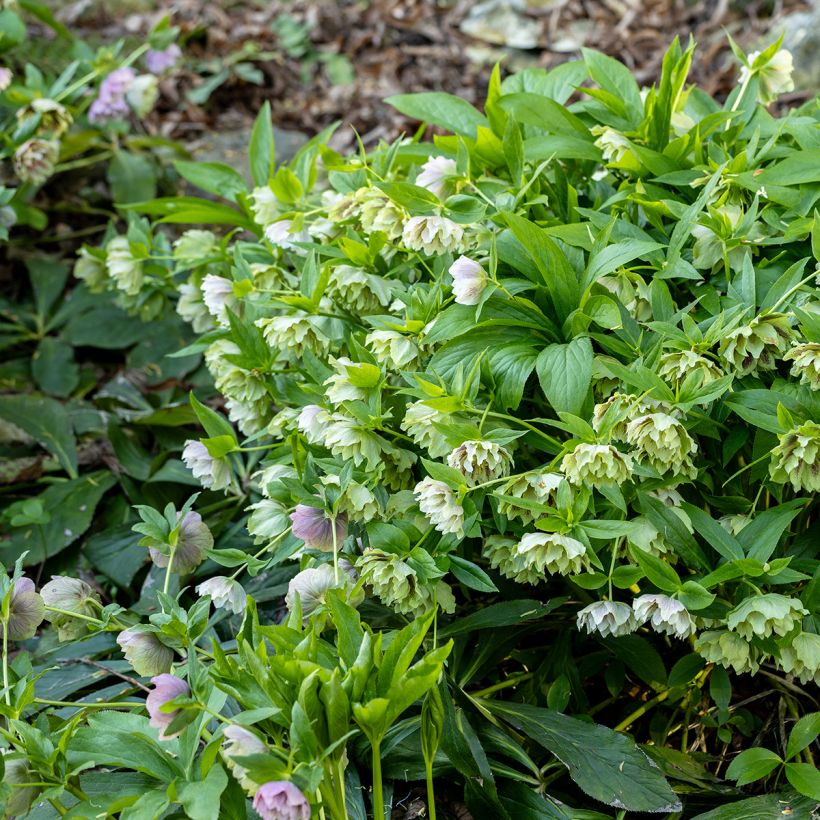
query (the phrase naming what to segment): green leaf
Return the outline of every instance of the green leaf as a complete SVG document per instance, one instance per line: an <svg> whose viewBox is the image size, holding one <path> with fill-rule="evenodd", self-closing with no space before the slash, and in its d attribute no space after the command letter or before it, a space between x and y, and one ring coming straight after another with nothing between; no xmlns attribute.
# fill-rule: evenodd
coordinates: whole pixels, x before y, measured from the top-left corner
<svg viewBox="0 0 820 820"><path fill-rule="evenodd" d="M386 98L386 102L408 117L435 125L462 136L474 138L478 127L488 127L488 120L466 100L444 92L428 92L397 95Z"/></svg>
<svg viewBox="0 0 820 820"><path fill-rule="evenodd" d="M54 455L72 479L77 477L77 460L76 443L69 415L66 408L54 399L32 395L0 396L0 416L23 430Z"/></svg>
<svg viewBox="0 0 820 820"><path fill-rule="evenodd" d="M69 266L63 262L44 257L31 257L26 260L26 266L34 295L36 309L39 317L45 320L55 303L63 293L70 271Z"/></svg>
<svg viewBox="0 0 820 820"><path fill-rule="evenodd" d="M789 737L785 756L787 760L792 758L813 743L820 733L820 712L814 712L803 716L797 720L791 730Z"/></svg>
<svg viewBox="0 0 820 820"><path fill-rule="evenodd" d="M589 391L592 377L593 361L593 352L590 340L585 337L579 337L566 344L556 344L548 346L539 355L535 365L541 387L550 404L556 412L567 412L579 416Z"/></svg>
<svg viewBox="0 0 820 820"><path fill-rule="evenodd" d="M729 560L736 560L744 557L744 551L742 545L716 521L699 507L684 502L681 507L689 517L695 530L723 557Z"/></svg>
<svg viewBox="0 0 820 820"><path fill-rule="evenodd" d="M820 771L815 765L806 763L786 763L785 768L786 776L789 782L798 792L815 800L820 801Z"/></svg>
<svg viewBox="0 0 820 820"><path fill-rule="evenodd" d="M189 398L192 407L200 423L211 438L223 441L229 438L236 444L236 435L230 423L221 415L209 407L201 403L191 391Z"/></svg>
<svg viewBox="0 0 820 820"><path fill-rule="evenodd" d="M650 581L663 592L670 594L676 593L681 586L681 580L677 573L668 562L650 553L636 547L632 547L632 554Z"/></svg>
<svg viewBox="0 0 820 820"><path fill-rule="evenodd" d="M695 581L691 580L687 580L683 584L677 596L681 603L689 610L697 610L709 607L716 597L715 594L708 592L702 585Z"/></svg>
<svg viewBox="0 0 820 820"><path fill-rule="evenodd" d="M450 570L457 579L466 586L472 589L485 593L498 592L497 588L485 571L475 564L457 555L449 554L450 566Z"/></svg>
<svg viewBox="0 0 820 820"><path fill-rule="evenodd" d="M226 199L236 200L238 194L247 193L247 185L244 178L233 168L222 163L200 162L176 161L174 166L179 174L186 180L200 189ZM147 196L139 199L149 199Z"/></svg>
<svg viewBox="0 0 820 820"><path fill-rule="evenodd" d="M152 199L156 194L156 177L154 163L145 155L132 153L124 150L116 150L107 170L107 178L112 190L112 194L114 201L117 205L133 203Z"/></svg>
<svg viewBox="0 0 820 820"><path fill-rule="evenodd" d="M251 134L248 159L252 178L256 186L262 186L267 185L271 175L275 160L275 148L273 128L272 129L270 103L266 100L255 120Z"/></svg>
<svg viewBox="0 0 820 820"><path fill-rule="evenodd" d="M124 206L125 210L130 210L150 216L155 217L157 222L163 223L227 225L244 228L258 235L260 227L244 213L230 206L195 197L166 197L132 203Z"/></svg>
<svg viewBox="0 0 820 820"><path fill-rule="evenodd" d="M219 764L215 764L210 769L204 779L200 781L190 781L178 787L177 796L185 811L186 817L196 820L213 820L217 813L220 798L228 783L228 777L223 768Z"/></svg>
<svg viewBox="0 0 820 820"><path fill-rule="evenodd" d="M447 637L485 629L492 629L517 625L542 618L562 604L567 599L553 599L547 604L531 599L520 599L493 604L456 620L439 631L440 637Z"/></svg>
<svg viewBox="0 0 820 820"><path fill-rule="evenodd" d="M779 756L770 750L762 747L754 747L745 750L733 759L726 772L727 778L736 781L738 786L742 786L767 776L782 762Z"/></svg>
<svg viewBox="0 0 820 820"><path fill-rule="evenodd" d="M656 765L627 737L604 727L531 705L487 700L485 705L553 754L567 767L570 777L583 792L607 805L632 811L672 812L681 810L681 804Z"/></svg>
<svg viewBox="0 0 820 820"><path fill-rule="evenodd" d="M774 552L780 539L793 520L802 510L806 504L805 499L797 499L765 511L759 514L737 534L737 540L745 548L747 557L765 563Z"/></svg>
<svg viewBox="0 0 820 820"><path fill-rule="evenodd" d="M643 119L644 107L638 85L631 71L619 61L594 50L583 48L582 54L591 78L595 82L609 95L622 103L623 110L630 124L634 126Z"/></svg>
<svg viewBox="0 0 820 820"><path fill-rule="evenodd" d="M31 566L57 554L75 542L91 525L95 509L104 495L117 481L111 473L101 471L52 485L37 496L45 510L49 511L50 517L47 522L13 530L11 540L4 542L3 561L9 565L25 552L29 552L23 565Z"/></svg>
<svg viewBox="0 0 820 820"><path fill-rule="evenodd" d="M71 346L52 336L46 336L40 343L32 358L31 368L34 379L39 387L46 393L63 398L68 397L77 386L79 382L79 369L74 359L74 352Z"/></svg>

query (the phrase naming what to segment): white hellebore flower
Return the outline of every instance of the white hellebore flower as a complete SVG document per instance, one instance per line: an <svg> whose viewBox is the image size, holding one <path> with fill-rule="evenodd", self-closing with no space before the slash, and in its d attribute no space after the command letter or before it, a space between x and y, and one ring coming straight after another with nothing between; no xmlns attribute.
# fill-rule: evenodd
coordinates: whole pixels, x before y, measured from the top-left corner
<svg viewBox="0 0 820 820"><path fill-rule="evenodd" d="M577 613L577 626L579 630L585 629L589 635L596 631L603 637L614 636L616 637L631 634L637 627L632 608L626 603L614 601L598 601L584 608Z"/></svg>
<svg viewBox="0 0 820 820"><path fill-rule="evenodd" d="M199 584L195 589L200 596L209 596L212 600L215 609L225 609L237 614L244 612L247 598L245 591L238 581L224 576L214 576Z"/></svg>
<svg viewBox="0 0 820 820"><path fill-rule="evenodd" d="M201 285L202 299L209 313L222 325L227 327L229 323L227 316L228 309L235 313L237 302L232 281L223 277L209 274L204 277Z"/></svg>
<svg viewBox="0 0 820 820"><path fill-rule="evenodd" d="M459 536L463 536L464 510L458 502L454 493L446 483L428 477L419 482L413 491L422 513L426 516L440 533L454 533Z"/></svg>
<svg viewBox="0 0 820 820"><path fill-rule="evenodd" d="M402 234L403 243L409 250L420 251L432 255L455 252L461 248L464 238L464 230L461 225L445 217L439 216L417 216L411 218L405 223Z"/></svg>
<svg viewBox="0 0 820 820"><path fill-rule="evenodd" d="M635 618L640 625L648 621L653 629L657 632L684 639L693 634L695 630L695 624L687 609L678 600L662 594L644 594L633 601L633 607Z"/></svg>
<svg viewBox="0 0 820 820"><path fill-rule="evenodd" d="M559 574L564 575L581 573L586 565L586 549L583 543L569 536L557 533L536 532L523 535L514 552L514 557L524 562L529 568L541 573Z"/></svg>
<svg viewBox="0 0 820 820"><path fill-rule="evenodd" d="M182 460L204 487L213 490L223 489L229 486L231 478L231 467L225 459L215 459L202 442L195 440L186 440L182 455Z"/></svg>
<svg viewBox="0 0 820 820"><path fill-rule="evenodd" d="M117 288L130 296L134 296L139 293L143 283L143 273L142 262L134 258L129 240L124 236L118 236L111 239L106 246L106 267Z"/></svg>
<svg viewBox="0 0 820 820"><path fill-rule="evenodd" d="M793 55L786 49L779 49L764 65L750 69L761 52L757 51L748 54L748 65L742 66L739 76L739 85L744 86L748 83L751 74L759 77L759 89L758 96L761 102L767 104L777 99L780 95L794 90L793 71Z"/></svg>
<svg viewBox="0 0 820 820"><path fill-rule="evenodd" d="M444 157L431 157L423 165L421 170L414 181L417 186L427 189L441 199L447 190L447 179L457 174L457 166L454 160Z"/></svg>
<svg viewBox="0 0 820 820"><path fill-rule="evenodd" d="M456 303L468 306L477 305L488 282L488 277L481 264L466 256L460 255L449 268L449 272L453 280L452 288Z"/></svg>
<svg viewBox="0 0 820 820"><path fill-rule="evenodd" d="M297 427L305 436L309 443L314 444L323 444L324 440L324 432L325 427L330 420L330 416L326 410L318 405L312 404L304 406L299 414L297 421Z"/></svg>
<svg viewBox="0 0 820 820"><path fill-rule="evenodd" d="M464 442L450 453L447 459L448 465L462 473L468 486L473 487L509 475L512 464L512 458L508 450L495 442L480 440L473 440Z"/></svg>
<svg viewBox="0 0 820 820"><path fill-rule="evenodd" d="M306 242L310 241L310 237L306 230L295 232L292 231L292 220L285 219L270 224L265 227L264 233L265 237L272 245L280 247L284 249L297 249L296 242Z"/></svg>

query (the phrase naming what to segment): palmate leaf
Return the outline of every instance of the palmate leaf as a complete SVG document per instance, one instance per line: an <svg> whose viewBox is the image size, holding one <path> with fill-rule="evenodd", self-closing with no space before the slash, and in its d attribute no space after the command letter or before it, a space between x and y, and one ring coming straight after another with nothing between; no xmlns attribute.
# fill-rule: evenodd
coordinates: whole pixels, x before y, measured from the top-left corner
<svg viewBox="0 0 820 820"><path fill-rule="evenodd" d="M608 805L626 810L661 813L681 810L681 804L657 766L628 738L605 727L588 723L554 711L525 704L497 702L484 702L487 707L554 755L565 765L572 780L588 795Z"/></svg>

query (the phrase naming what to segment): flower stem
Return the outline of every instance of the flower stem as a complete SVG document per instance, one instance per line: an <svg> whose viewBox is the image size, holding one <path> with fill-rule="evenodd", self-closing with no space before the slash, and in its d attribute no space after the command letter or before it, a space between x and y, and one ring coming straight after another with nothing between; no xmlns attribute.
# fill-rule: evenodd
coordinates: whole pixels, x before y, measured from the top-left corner
<svg viewBox="0 0 820 820"><path fill-rule="evenodd" d="M35 698L34 702L42 705L59 707L90 708L139 708L144 706L144 702L133 701L111 702L77 702L50 700L39 698Z"/></svg>
<svg viewBox="0 0 820 820"><path fill-rule="evenodd" d="M634 711L629 716L614 727L614 731L618 732L623 731L630 727L633 723L651 709L666 699L672 690L668 689L663 691Z"/></svg>
<svg viewBox="0 0 820 820"><path fill-rule="evenodd" d="M428 813L430 820L436 820L436 814L434 788L432 760L426 760L425 763L426 776Z"/></svg>
<svg viewBox="0 0 820 820"><path fill-rule="evenodd" d="M373 789L373 814L374 820L385 820L382 777L380 753L380 739L371 739L372 755Z"/></svg>
<svg viewBox="0 0 820 820"><path fill-rule="evenodd" d="M98 625L104 625L104 621L94 617L50 606L45 606L46 611L52 612Z"/></svg>
<svg viewBox="0 0 820 820"><path fill-rule="evenodd" d="M176 547L172 546L170 550L169 558L166 570L163 588L163 593L167 595L170 587L170 579L175 555Z"/></svg>
<svg viewBox="0 0 820 820"><path fill-rule="evenodd" d="M3 624L2 662L3 680L5 699L7 705L11 707L11 697L9 687L8 647L8 623Z"/></svg>

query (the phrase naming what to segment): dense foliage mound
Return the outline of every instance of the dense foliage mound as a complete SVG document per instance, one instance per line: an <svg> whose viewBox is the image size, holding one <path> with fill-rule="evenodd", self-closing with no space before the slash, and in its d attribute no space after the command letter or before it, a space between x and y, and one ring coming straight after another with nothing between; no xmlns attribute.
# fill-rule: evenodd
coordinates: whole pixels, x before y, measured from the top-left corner
<svg viewBox="0 0 820 820"><path fill-rule="evenodd" d="M427 811L456 814L462 799L474 817L610 818L631 810L713 818L738 816L739 786L767 777L749 811L809 811L820 791L811 751L820 727L810 689L820 674L817 500L820 478L820 312L816 265L820 255L820 128L816 103L776 118L764 107L790 88L791 56L776 44L742 60L738 86L723 105L685 82L694 48L668 50L657 86L642 90L622 64L593 51L556 69L492 77L484 112L441 92L390 99L401 112L452 133L427 143L418 135L345 158L327 147L330 130L311 140L290 163L277 168L268 111L259 115L248 150L252 187L236 169L216 163L178 164L179 174L214 198L172 197L131 204L128 230L84 251L74 271L93 293L111 292L134 313L172 301L201 337L179 355L202 353L223 401L190 403L206 434L186 442L181 457L207 492L157 509L141 504L136 529L153 563L150 589L131 610L76 577L56 576L38 592L18 568L4 598L5 638L31 637L43 616L75 647L114 635L135 674L152 678L148 698L124 701L128 715L94 703L30 720L38 685L22 653L5 669L8 739L29 802L45 787L77 816L118 811L128 818L168 816L245 817L248 798L261 818L384 817L408 793L403 781L426 781ZM198 224L169 244L167 223ZM770 710L744 708L765 697Z"/></svg>

